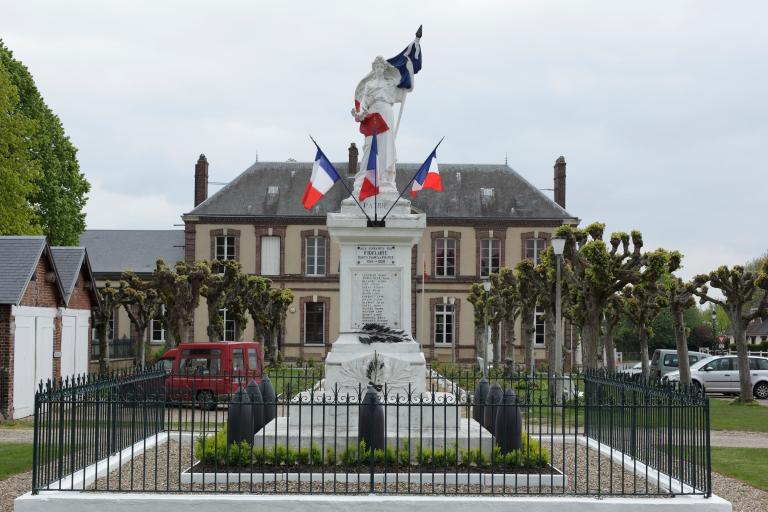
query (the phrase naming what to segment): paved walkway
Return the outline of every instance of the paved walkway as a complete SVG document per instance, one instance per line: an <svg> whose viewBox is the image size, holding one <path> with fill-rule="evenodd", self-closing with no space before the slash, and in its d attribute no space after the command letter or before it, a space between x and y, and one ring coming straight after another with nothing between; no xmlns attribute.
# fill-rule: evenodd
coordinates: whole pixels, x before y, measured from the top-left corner
<svg viewBox="0 0 768 512"><path fill-rule="evenodd" d="M15 429L0 429L0 444L5 443L33 443L33 429Z"/></svg>

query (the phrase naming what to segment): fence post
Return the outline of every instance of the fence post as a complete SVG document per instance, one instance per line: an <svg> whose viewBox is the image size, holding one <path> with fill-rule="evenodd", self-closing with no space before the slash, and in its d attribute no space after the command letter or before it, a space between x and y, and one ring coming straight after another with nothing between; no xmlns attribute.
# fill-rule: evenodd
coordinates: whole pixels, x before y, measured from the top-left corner
<svg viewBox="0 0 768 512"><path fill-rule="evenodd" d="M34 495L38 494L38 467L39 461L38 457L39 443L40 410L39 391L34 392L34 410L33 433L33 443L32 466L32 494Z"/></svg>
<svg viewBox="0 0 768 512"><path fill-rule="evenodd" d="M711 469L711 456L710 433L710 414L709 401L708 397L704 396L704 406L706 430L706 437L705 441L706 449L706 481L707 485L705 494L708 499L712 494Z"/></svg>

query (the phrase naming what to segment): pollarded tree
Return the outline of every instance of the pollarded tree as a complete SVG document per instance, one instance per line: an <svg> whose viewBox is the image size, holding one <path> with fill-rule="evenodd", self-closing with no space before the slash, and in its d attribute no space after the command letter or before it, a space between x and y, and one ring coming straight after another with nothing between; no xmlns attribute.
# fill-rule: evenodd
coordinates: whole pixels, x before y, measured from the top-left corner
<svg viewBox="0 0 768 512"><path fill-rule="evenodd" d="M240 285L242 275L240 263L234 260L215 260L208 263L202 262L209 266L210 271L206 274L200 293L206 300L208 315L207 335L210 341L220 341L224 339L224 321L221 311L226 308L229 317L234 315L237 304L234 304L241 292ZM242 333L243 322L235 320L235 326ZM239 335L234 338L239 340ZM230 309L230 305L236 306Z"/></svg>
<svg viewBox="0 0 768 512"><path fill-rule="evenodd" d="M602 326L602 343L605 356L607 369L611 372L616 372L615 344L614 343L614 331L620 320L622 315L623 305L621 298L617 293L609 298L604 312L604 316Z"/></svg>
<svg viewBox="0 0 768 512"><path fill-rule="evenodd" d="M108 280L103 287L97 290L97 298L93 313L94 321L99 343L99 373L103 375L108 373L110 357L107 337L108 331L108 327L119 304L118 290L112 287ZM118 334L112 332L114 338Z"/></svg>
<svg viewBox="0 0 768 512"><path fill-rule="evenodd" d="M618 232L612 234L607 245L603 240L604 224L594 223L581 230L568 226L561 226L556 231L556 235L566 238L564 257L569 264L577 299L583 302L584 325L582 331L583 363L586 368L597 368L600 363L599 343L601 323L605 309L611 297L629 284L636 284L646 281L654 281L666 271L675 270L674 263L678 261L667 252L661 249L651 252L642 252L643 242L641 233L635 230L630 234Z"/></svg>
<svg viewBox="0 0 768 512"><path fill-rule="evenodd" d="M765 320L768 316L768 259L765 259L757 271L748 271L742 266L727 267L722 266L707 275L698 275L692 280L693 293L700 298L700 303L710 302L721 307L728 314L737 350L740 380L740 402L750 402L754 398L751 384L746 329L750 322L758 318ZM716 298L709 294L707 283L712 287L720 290L724 299ZM754 307L749 306L756 303Z"/></svg>
<svg viewBox="0 0 768 512"><path fill-rule="evenodd" d="M129 271L123 273L116 300L123 306L139 337L135 341L135 353L136 365L143 369L146 361L145 344L148 340L147 329L153 319L159 319L162 313L162 304L156 290L150 281L143 280L134 273Z"/></svg>
<svg viewBox="0 0 768 512"><path fill-rule="evenodd" d="M634 286L630 285L624 288L622 295L624 304L622 309L623 313L634 325L638 332L642 370L642 374L645 379L649 378L650 372L649 349L649 339L653 334L652 326L654 320L661 310L668 306L668 300L663 288L655 282L644 282Z"/></svg>
<svg viewBox="0 0 768 512"><path fill-rule="evenodd" d="M166 339L166 347L172 347L177 346L191 329L194 311L199 304L200 296L200 291L211 269L203 262L196 262L193 266L181 261L176 263L173 269L167 266L163 260L157 260L152 282L164 307L164 314L169 335Z"/></svg>
<svg viewBox="0 0 768 512"><path fill-rule="evenodd" d="M685 283L678 277L673 277L666 285L667 294L674 328L678 361L678 365L681 384L691 384L690 365L688 355L687 336L685 320L684 316L687 309L695 305L695 301L693 291L695 287L690 283Z"/></svg>
<svg viewBox="0 0 768 512"><path fill-rule="evenodd" d="M269 295L269 301L267 307L268 329L271 342L270 356L273 365L278 364L279 355L281 348L279 341L281 336L281 332L284 325L288 309L293 302L294 296L291 290L286 288L271 288Z"/></svg>
<svg viewBox="0 0 768 512"><path fill-rule="evenodd" d="M262 341L266 359L276 366L278 361L280 333L284 325L287 312L294 299L293 293L287 288L272 288L272 282L260 276L248 276L243 284L244 290L240 295L241 304L250 314L254 322L255 337Z"/></svg>
<svg viewBox="0 0 768 512"><path fill-rule="evenodd" d="M494 332L494 343L493 352L494 362L499 362L507 354L502 355L502 347L497 327L506 312L502 302L503 286L496 273L490 276L491 287L487 293L484 289L482 283L476 283L472 285L468 297L468 302L474 306L474 321L476 337L476 352L480 355L485 355L482 344L488 342L485 339L486 333L484 328L487 324ZM501 269L504 273L506 284L506 277L510 273L509 269Z"/></svg>
<svg viewBox="0 0 768 512"><path fill-rule="evenodd" d="M536 308L539 301L539 281L540 277L536 272L534 262L528 258L518 263L515 268L515 276L517 283L517 290L519 301L519 307L522 329L523 344L525 352L525 364L529 375L533 376L535 372L534 341L535 329L534 317Z"/></svg>
<svg viewBox="0 0 768 512"><path fill-rule="evenodd" d="M503 344L500 343L499 355L505 365L511 366L514 361L515 325L520 315L520 298L518 285L514 270L504 267L496 274L492 274L490 277L492 289L497 289L498 302L495 304L499 312L497 322L502 321L504 324L506 336Z"/></svg>

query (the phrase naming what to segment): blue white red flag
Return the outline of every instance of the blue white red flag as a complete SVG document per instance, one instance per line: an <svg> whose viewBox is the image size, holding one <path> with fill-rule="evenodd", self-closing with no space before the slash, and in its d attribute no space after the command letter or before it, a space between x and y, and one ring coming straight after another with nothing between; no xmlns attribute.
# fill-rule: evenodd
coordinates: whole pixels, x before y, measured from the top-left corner
<svg viewBox="0 0 768 512"><path fill-rule="evenodd" d="M378 180L377 176L378 174L378 163L377 134L372 135L371 147L366 169L366 173L359 194L359 201L363 202L366 198L377 195L379 193Z"/></svg>
<svg viewBox="0 0 768 512"><path fill-rule="evenodd" d="M441 178L439 172L436 153L437 147L435 148L422 165L418 171L413 181L411 192L411 196L415 198L421 189L430 188L439 191L443 190Z"/></svg>
<svg viewBox="0 0 768 512"><path fill-rule="evenodd" d="M303 206L307 209L311 209L331 188L341 178L339 174L316 143L317 151L310 180L305 190L302 200Z"/></svg>

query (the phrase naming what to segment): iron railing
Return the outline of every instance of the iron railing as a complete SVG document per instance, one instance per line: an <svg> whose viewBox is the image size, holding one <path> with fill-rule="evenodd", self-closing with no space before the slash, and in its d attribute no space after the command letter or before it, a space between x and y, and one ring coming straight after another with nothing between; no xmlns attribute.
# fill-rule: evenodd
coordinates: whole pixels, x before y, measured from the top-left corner
<svg viewBox="0 0 768 512"><path fill-rule="evenodd" d="M354 493L627 496L711 495L707 398L695 390L672 388L597 371L555 377L544 374L529 375L505 368L491 369L486 377L475 367L429 366L423 394L413 386L367 390L362 387L324 390L323 367L267 369L268 384L257 375L168 374L148 371L79 384L66 383L40 390L36 396L33 492L60 490L142 492ZM493 389L483 400L483 389Z"/></svg>

